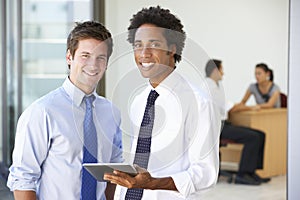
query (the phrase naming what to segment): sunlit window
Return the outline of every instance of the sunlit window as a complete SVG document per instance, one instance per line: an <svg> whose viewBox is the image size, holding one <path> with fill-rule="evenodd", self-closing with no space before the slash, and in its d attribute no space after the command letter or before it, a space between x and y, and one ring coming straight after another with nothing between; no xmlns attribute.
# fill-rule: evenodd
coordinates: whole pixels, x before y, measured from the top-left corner
<svg viewBox="0 0 300 200"><path fill-rule="evenodd" d="M65 78L68 71L65 59L66 45L66 39L69 32L72 28L74 24L74 21L83 21L91 18L91 1L87 0L76 1L64 0L23 0L23 30L22 42L23 50L23 109L39 97L54 89L61 85Z"/></svg>
<svg viewBox="0 0 300 200"><path fill-rule="evenodd" d="M2 95L0 113L2 114L0 118L0 126L1 130L0 137L0 171L3 169L2 164L9 166L11 161L11 156L14 145L14 139L17 120L21 112L30 104L41 96L58 87L62 84L68 72L68 68L65 60L66 46L66 39L69 32L73 27L75 21L83 21L92 19L92 8L93 0L0 0L0 72L1 84L0 91Z"/></svg>

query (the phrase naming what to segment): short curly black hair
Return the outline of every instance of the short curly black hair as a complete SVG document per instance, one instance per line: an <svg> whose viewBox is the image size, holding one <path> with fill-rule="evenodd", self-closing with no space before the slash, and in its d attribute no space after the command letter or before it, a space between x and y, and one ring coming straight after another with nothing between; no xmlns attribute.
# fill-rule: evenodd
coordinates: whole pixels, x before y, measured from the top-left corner
<svg viewBox="0 0 300 200"><path fill-rule="evenodd" d="M185 43L186 35L183 30L183 26L180 20L169 11L171 10L161 8L160 5L155 7L144 8L140 11L135 14L130 20L130 24L128 28L128 41L133 45L135 39L135 35L136 31L141 25L146 24L152 24L156 26L161 28L165 28L164 35L166 38L168 45L175 44L176 46L176 53L174 56L175 62L180 62L182 53Z"/></svg>

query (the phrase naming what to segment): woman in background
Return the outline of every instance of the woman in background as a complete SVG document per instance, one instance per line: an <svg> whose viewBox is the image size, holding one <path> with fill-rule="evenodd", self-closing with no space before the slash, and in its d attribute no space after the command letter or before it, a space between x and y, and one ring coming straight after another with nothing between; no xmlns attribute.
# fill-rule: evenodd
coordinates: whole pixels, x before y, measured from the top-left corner
<svg viewBox="0 0 300 200"><path fill-rule="evenodd" d="M260 63L256 65L255 71L255 75L257 82L255 83L250 84L249 88L247 90L241 102L235 106L234 111L249 110L257 110L267 108L278 108L281 106L280 97L280 88L273 82L274 76L273 77L273 72L267 65L263 63ZM246 103L252 94L254 95L257 105L253 106L246 106Z"/></svg>

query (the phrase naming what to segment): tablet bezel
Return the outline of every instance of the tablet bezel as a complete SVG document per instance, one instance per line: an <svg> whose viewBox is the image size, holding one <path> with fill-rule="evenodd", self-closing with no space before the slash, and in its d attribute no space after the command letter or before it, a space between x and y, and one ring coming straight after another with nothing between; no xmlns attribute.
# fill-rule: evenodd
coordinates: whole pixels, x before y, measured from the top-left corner
<svg viewBox="0 0 300 200"><path fill-rule="evenodd" d="M138 173L137 172L135 168L132 164L124 163L84 163L83 165L90 174L92 174L95 179L100 182L107 182L107 181L103 179L104 174L107 173L113 173L114 170L116 170L124 172L132 176L134 176Z"/></svg>

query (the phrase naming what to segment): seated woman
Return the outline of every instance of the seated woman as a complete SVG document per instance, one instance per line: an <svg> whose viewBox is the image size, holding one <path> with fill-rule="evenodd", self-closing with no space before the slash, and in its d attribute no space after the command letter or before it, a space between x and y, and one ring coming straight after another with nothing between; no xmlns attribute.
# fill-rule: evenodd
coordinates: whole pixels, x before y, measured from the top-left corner
<svg viewBox="0 0 300 200"><path fill-rule="evenodd" d="M273 82L274 76L273 77L273 72L266 64L262 63L256 65L255 72L255 76L257 81L256 83L252 83L249 87L241 102L241 103L235 105L232 111L231 112L246 110L257 110L267 108L278 108L281 106L280 97L280 88ZM252 94L254 95L257 105L253 106L246 106L246 103Z"/></svg>

